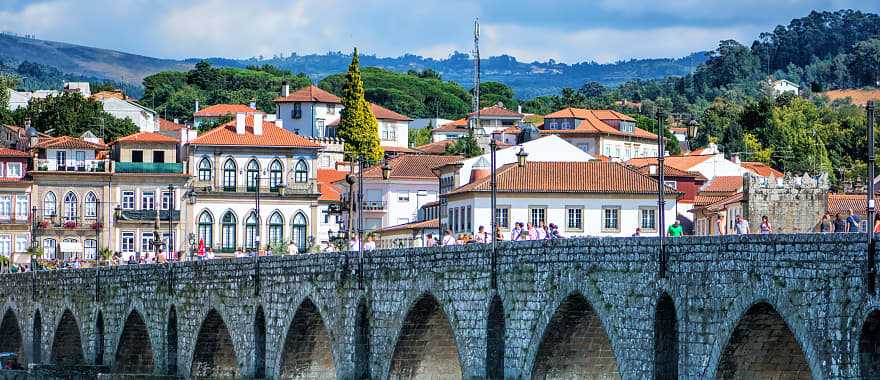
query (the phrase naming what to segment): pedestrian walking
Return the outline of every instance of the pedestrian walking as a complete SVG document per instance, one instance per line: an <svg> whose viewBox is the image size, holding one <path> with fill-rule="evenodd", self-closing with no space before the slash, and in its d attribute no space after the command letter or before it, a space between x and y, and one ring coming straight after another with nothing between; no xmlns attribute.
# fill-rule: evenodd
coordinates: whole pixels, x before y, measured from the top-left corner
<svg viewBox="0 0 880 380"><path fill-rule="evenodd" d="M511 232L511 240L513 241L517 241L521 240L523 230L522 227L522 223L520 222L516 222L514 227Z"/></svg>
<svg viewBox="0 0 880 380"><path fill-rule="evenodd" d="M478 231L475 237L475 241L478 243L488 243L490 242L489 233L485 231L485 227L481 225L481 226L478 227Z"/></svg>
<svg viewBox="0 0 880 380"><path fill-rule="evenodd" d="M846 221L845 221L840 213L837 213L833 224L834 224L834 232L837 233L842 233L847 232L847 228Z"/></svg>
<svg viewBox="0 0 880 380"><path fill-rule="evenodd" d="M428 247L432 247L436 246L436 242L432 233L428 233L430 234L427 234L426 239L425 246Z"/></svg>
<svg viewBox="0 0 880 380"><path fill-rule="evenodd" d="M495 234L495 238L494 236L495 241L502 241L504 240L504 236L502 232L500 227L496 227Z"/></svg>
<svg viewBox="0 0 880 380"><path fill-rule="evenodd" d="M452 235L452 231L450 230L446 230L446 231L441 242L443 246L452 246L456 245L456 241L454 237Z"/></svg>
<svg viewBox="0 0 880 380"><path fill-rule="evenodd" d="M762 215L762 221L759 227L760 234L769 234L773 232L773 228L769 220L768 216L764 215L763 217Z"/></svg>
<svg viewBox="0 0 880 380"><path fill-rule="evenodd" d="M875 214L873 230L874 233L880 233L880 214Z"/></svg>
<svg viewBox="0 0 880 380"><path fill-rule="evenodd" d="M373 235L369 235L365 244L364 245L364 250L367 251L372 251L376 250L377 246Z"/></svg>
<svg viewBox="0 0 880 380"><path fill-rule="evenodd" d="M742 215L737 215L735 221L734 228L736 235L750 234L750 227L749 222L742 217Z"/></svg>
<svg viewBox="0 0 880 380"><path fill-rule="evenodd" d="M668 227L667 231L667 235L671 237L679 237L683 235L683 228L678 220L676 220L673 224ZM639 233L641 232L639 228Z"/></svg>
<svg viewBox="0 0 880 380"><path fill-rule="evenodd" d="M527 223L527 231L526 229L527 235L527 239L525 240L537 240L537 231L535 227L530 223Z"/></svg>
<svg viewBox="0 0 880 380"><path fill-rule="evenodd" d="M542 240L547 239L548 231L544 221L539 221L538 226L534 229L536 229L536 239L538 240Z"/></svg>
<svg viewBox="0 0 880 380"><path fill-rule="evenodd" d="M819 225L819 232L822 233L827 233L834 232L834 225L830 218L828 213L827 213L823 215Z"/></svg>
<svg viewBox="0 0 880 380"><path fill-rule="evenodd" d="M858 215L855 215L852 209L848 209L848 216L846 221L848 228L848 232L860 232L860 219Z"/></svg>

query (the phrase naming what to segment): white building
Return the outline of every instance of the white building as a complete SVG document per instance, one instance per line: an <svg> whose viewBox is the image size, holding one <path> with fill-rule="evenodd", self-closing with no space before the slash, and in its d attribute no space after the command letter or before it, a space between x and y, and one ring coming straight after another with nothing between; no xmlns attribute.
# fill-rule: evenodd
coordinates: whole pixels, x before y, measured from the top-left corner
<svg viewBox="0 0 880 380"><path fill-rule="evenodd" d="M158 132L159 124L156 112L131 100L120 99L115 97L103 97L98 100L102 104L104 111L119 119L129 119L137 126L139 131L144 132Z"/></svg>
<svg viewBox="0 0 880 380"><path fill-rule="evenodd" d="M432 168L461 160L461 156L423 155L402 155L387 161L391 168L391 172L388 180L383 180L382 165L377 165L364 170L364 225L366 230L372 230L382 227L404 224L417 220L419 208L427 203L437 201L438 185L438 179ZM342 197L348 199L348 185L343 181L337 181Z"/></svg>
<svg viewBox="0 0 880 380"><path fill-rule="evenodd" d="M665 221L660 224L657 201L657 182L651 178L617 163L593 161L589 162L527 162L521 167L516 163L504 165L497 173L497 211L498 225L505 234L505 239L510 239L510 232L516 222L537 224L541 222L556 224L564 237L588 236L631 236L639 227L643 236L657 235L658 228L666 228L676 220L675 206L677 194L674 189L668 188L665 210ZM489 232L491 227L491 191L490 178L487 170L470 183L443 195L446 200L449 215L442 227L456 234L475 234L481 225Z"/></svg>
<svg viewBox="0 0 880 380"><path fill-rule="evenodd" d="M27 106L31 99L37 98L38 99L44 99L50 96L55 96L61 93L60 91L52 90L21 91L20 91L9 90L9 94L10 96L8 104L8 109L13 111L19 108L22 108Z"/></svg>
<svg viewBox="0 0 880 380"><path fill-rule="evenodd" d="M520 124L525 116L520 112L509 110L500 104L480 109L479 113L475 112L470 113L467 117L442 124L432 130L432 142L436 142L448 139L455 139L463 137L469 133L469 129L472 129L477 137L491 136L495 133ZM479 123L476 122L479 117Z"/></svg>
<svg viewBox="0 0 880 380"><path fill-rule="evenodd" d="M465 136L469 133L468 124L468 118L463 118L446 123L434 128L432 131L432 142L438 142L446 140L457 139Z"/></svg>
<svg viewBox="0 0 880 380"><path fill-rule="evenodd" d="M255 108L255 103L250 106L239 104L216 104L202 109L198 109L193 115L193 126L197 128L204 123L209 122L216 122L227 116L233 116L239 113L252 114L259 112Z"/></svg>
<svg viewBox="0 0 880 380"><path fill-rule="evenodd" d="M415 129L429 128L433 129L453 121L448 119L440 118L418 118L413 120L410 124L410 128Z"/></svg>
<svg viewBox="0 0 880 380"><path fill-rule="evenodd" d="M787 92L792 93L797 96L799 93L799 86L795 83L784 79L776 80L769 79L768 82L771 89L773 90L774 96L778 96Z"/></svg>
<svg viewBox="0 0 880 380"><path fill-rule="evenodd" d="M248 115L241 113L236 115L236 119L201 135L190 143L189 171L194 177L192 181L192 219L188 221L196 241L223 253L232 253L237 249L253 252L259 247L287 251L294 245L301 252L311 247L311 239L327 233L319 230L319 195L316 159L319 145L263 119L263 114ZM255 213L257 193L259 191L259 214Z"/></svg>
<svg viewBox="0 0 880 380"><path fill-rule="evenodd" d="M751 170L735 162L729 160L725 158L724 153L720 152L714 144L709 144L708 147L695 150L690 155L668 156L664 157L664 164L686 172L695 172L699 173L710 180L718 176L739 176ZM647 164L656 162L656 156L630 159L628 163L637 167L641 167Z"/></svg>
<svg viewBox="0 0 880 380"><path fill-rule="evenodd" d="M601 155L616 160L625 161L631 158L657 156L657 135L636 127L636 122L633 118L618 112L610 110L590 110L575 108L566 108L544 116L543 125L539 126L542 134L549 134L558 135L586 152L597 156Z"/></svg>

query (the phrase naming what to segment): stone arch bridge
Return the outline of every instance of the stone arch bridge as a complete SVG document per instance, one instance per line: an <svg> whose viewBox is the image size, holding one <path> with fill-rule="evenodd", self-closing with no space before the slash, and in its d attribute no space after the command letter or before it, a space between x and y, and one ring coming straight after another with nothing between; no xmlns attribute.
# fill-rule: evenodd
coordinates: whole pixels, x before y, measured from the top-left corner
<svg viewBox="0 0 880 380"><path fill-rule="evenodd" d="M220 260L216 261L0 275L0 351L13 351L35 367L101 366L103 371L120 374L174 375L183 377L441 379L451 378L736 379L851 379L880 377L880 299L866 290L867 244L861 234L685 237L669 241L667 274L661 277L656 238L577 239L498 244L495 289L490 248L484 245L371 252L363 261L363 287L359 286L357 254L331 254Z"/></svg>

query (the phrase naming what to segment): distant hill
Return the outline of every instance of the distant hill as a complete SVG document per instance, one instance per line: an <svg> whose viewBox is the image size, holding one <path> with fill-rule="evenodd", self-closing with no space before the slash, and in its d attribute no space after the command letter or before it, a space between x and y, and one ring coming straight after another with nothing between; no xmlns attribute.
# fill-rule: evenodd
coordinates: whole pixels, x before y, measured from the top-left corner
<svg viewBox="0 0 880 380"><path fill-rule="evenodd" d="M586 82L595 81L612 86L637 78L647 79L687 75L707 59L706 53L700 52L681 58L637 59L608 64L585 62L573 64L558 63L552 60L545 62L521 62L507 55L486 58L481 63L483 80L502 82L513 88L518 98L530 98L541 95L556 94L563 87L578 88ZM67 74L106 79L140 85L145 77L163 71L187 71L202 59L196 58L181 60L161 59L116 51L4 34L0 34L0 59L21 62L31 62L51 66ZM472 63L468 54L456 52L445 59L435 59L409 54L398 57L377 57L373 55L361 55L361 65L365 67L379 67L387 70L403 72L414 70L432 69L440 73L444 80L454 81L466 88L472 88ZM346 70L351 58L349 54L331 52L326 54L292 55L285 57L239 59L207 58L216 67L241 67L269 64L295 72L305 72L314 82Z"/></svg>

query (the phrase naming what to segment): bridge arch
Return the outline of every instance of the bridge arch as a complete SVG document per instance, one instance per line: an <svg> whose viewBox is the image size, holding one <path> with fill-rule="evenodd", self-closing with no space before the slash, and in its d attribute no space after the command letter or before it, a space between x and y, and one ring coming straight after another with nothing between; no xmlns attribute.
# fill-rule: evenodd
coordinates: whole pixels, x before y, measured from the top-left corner
<svg viewBox="0 0 880 380"><path fill-rule="evenodd" d="M0 321L0 352L13 352L17 354L20 362L25 362L25 348L21 326L17 313L12 307L7 307Z"/></svg>
<svg viewBox="0 0 880 380"><path fill-rule="evenodd" d="M240 365L232 337L224 319L216 308L211 308L205 314L193 344L193 351L190 372L190 377L221 377L236 378L241 376Z"/></svg>
<svg viewBox="0 0 880 380"><path fill-rule="evenodd" d="M486 321L486 358L485 362L487 379L504 379L505 358L506 344L506 325L505 308L501 297L496 293L491 298L488 307Z"/></svg>
<svg viewBox="0 0 880 380"><path fill-rule="evenodd" d="M397 335L392 358L390 362L389 377L398 379L445 378L462 378L463 366L461 357L450 321L442 306L431 293L424 293L409 307Z"/></svg>
<svg viewBox="0 0 880 380"><path fill-rule="evenodd" d="M178 374L178 358L179 360L178 347L179 343L178 332L177 314L175 305L171 305L167 314L167 318L165 334L166 373L167 374L172 376Z"/></svg>
<svg viewBox="0 0 880 380"><path fill-rule="evenodd" d="M42 344L43 340L43 327L41 310L37 308L34 313L31 326L32 330L31 339L31 363L42 363L42 358L43 348Z"/></svg>
<svg viewBox="0 0 880 380"><path fill-rule="evenodd" d="M653 372L655 380L673 380L678 379L679 349L677 314L674 300L668 293L663 292L657 300L655 309L654 330L654 365Z"/></svg>
<svg viewBox="0 0 880 380"><path fill-rule="evenodd" d="M355 356L354 354L355 375L361 379L372 378L371 365L370 361L371 357L371 312L366 297L361 297L356 308L355 333Z"/></svg>
<svg viewBox="0 0 880 380"><path fill-rule="evenodd" d="M605 319L599 310L594 308L592 302L580 291L574 291L552 303L539 320L539 328L533 338L533 343L527 364L533 378L551 377L590 378L601 378L620 379L619 367L612 340L607 332Z"/></svg>
<svg viewBox="0 0 880 380"><path fill-rule="evenodd" d="M793 379L823 379L822 374L815 363L822 360L813 353L812 346L803 337L803 332L790 320L795 313L782 302L774 303L764 296L749 303L735 303L735 308L720 328L716 345L713 349L707 369L712 378L720 379L737 378L771 378L783 377ZM788 357L784 364L778 357ZM808 362L808 357L817 358L812 362Z"/></svg>
<svg viewBox="0 0 880 380"><path fill-rule="evenodd" d="M69 308L65 308L58 319L53 335L51 355L51 363L58 365L81 365L85 363L82 345L82 341L80 325L77 319Z"/></svg>
<svg viewBox="0 0 880 380"><path fill-rule="evenodd" d="M155 360L153 352L153 346L146 323L140 312L136 309L132 309L128 314L124 322L118 341L115 355L113 372L121 373L142 374L147 374L152 373L155 366Z"/></svg>
<svg viewBox="0 0 880 380"><path fill-rule="evenodd" d="M254 378L264 378L266 375L265 371L266 363L266 320L264 311L261 305L258 305L255 312L253 330L254 338Z"/></svg>
<svg viewBox="0 0 880 380"><path fill-rule="evenodd" d="M333 339L318 307L311 298L307 297L301 302L285 330L282 349L279 353L276 372L282 379L305 378L336 378L336 367L333 355Z"/></svg>
<svg viewBox="0 0 880 380"><path fill-rule="evenodd" d="M859 331L857 356L860 378L864 379L875 380L880 378L880 309L875 308L864 316L861 328L856 331Z"/></svg>
<svg viewBox="0 0 880 380"><path fill-rule="evenodd" d="M105 343L105 330L103 312L98 309L95 321L94 339L93 343L95 355L94 365L104 365Z"/></svg>

